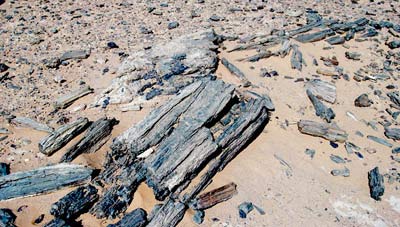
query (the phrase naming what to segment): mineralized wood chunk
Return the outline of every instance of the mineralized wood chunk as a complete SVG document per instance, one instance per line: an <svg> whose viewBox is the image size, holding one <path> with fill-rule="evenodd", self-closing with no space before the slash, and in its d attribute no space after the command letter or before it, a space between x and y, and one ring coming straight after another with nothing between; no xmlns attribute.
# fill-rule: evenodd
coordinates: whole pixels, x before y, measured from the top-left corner
<svg viewBox="0 0 400 227"><path fill-rule="evenodd" d="M11 118L11 123L12 123L18 126L25 127L33 128L33 129L46 132L53 132L54 129L50 127L45 124L40 123L32 119L25 117L16 117L12 119Z"/></svg>
<svg viewBox="0 0 400 227"><path fill-rule="evenodd" d="M147 215L146 211L140 208L137 208L131 212L126 214L120 221L115 224L111 224L106 227L142 227L146 225L147 221Z"/></svg>
<svg viewBox="0 0 400 227"><path fill-rule="evenodd" d="M386 127L384 133L387 138L395 140L400 140L400 128L392 128Z"/></svg>
<svg viewBox="0 0 400 227"><path fill-rule="evenodd" d="M94 203L98 198L97 190L94 186L90 185L85 185L87 186L82 186L69 193L51 206L50 213L57 218L68 219L72 219L76 218L81 214L86 212Z"/></svg>
<svg viewBox="0 0 400 227"><path fill-rule="evenodd" d="M182 219L187 209L187 208L184 204L180 202L176 202L171 199L168 199L166 203L164 203L162 207L155 213L153 217L149 222L150 223L146 226L149 227L169 227L176 226Z"/></svg>
<svg viewBox="0 0 400 227"><path fill-rule="evenodd" d="M332 109L327 107L314 95L312 93L310 90L307 90L306 92L314 107L316 115L327 121L328 123L332 122L330 121L335 118L335 114Z"/></svg>
<svg viewBox="0 0 400 227"><path fill-rule="evenodd" d="M118 124L118 122L115 118L109 119L105 118L101 118L92 124L82 139L70 148L66 152L61 159L61 162L69 162L76 158L79 155L83 153L89 153L97 151L109 138L114 125Z"/></svg>
<svg viewBox="0 0 400 227"><path fill-rule="evenodd" d="M60 97L55 101L54 106L57 109L63 109L67 107L73 103L76 100L88 94L93 93L93 89L88 86L81 88L72 92L71 93Z"/></svg>
<svg viewBox="0 0 400 227"><path fill-rule="evenodd" d="M236 189L237 185L233 182L231 183L223 186L206 193L200 195L193 200L189 203L189 207L192 209L199 210L203 210L212 207L217 204L228 200L238 193Z"/></svg>
<svg viewBox="0 0 400 227"><path fill-rule="evenodd" d="M333 104L336 100L336 87L334 84L320 80L312 80L306 83L306 89L309 90L312 94L321 99L328 102Z"/></svg>
<svg viewBox="0 0 400 227"><path fill-rule="evenodd" d="M295 37L296 40L303 43L319 41L325 39L326 37L334 35L336 33L331 29L328 29L324 30L313 33L298 35L300 36Z"/></svg>
<svg viewBox="0 0 400 227"><path fill-rule="evenodd" d="M56 190L68 186L79 185L91 179L92 169L84 167L80 165L70 164L56 164L58 165L47 166L32 170L14 173L1 177L0 178L0 200L4 200L21 197L31 196Z"/></svg>
<svg viewBox="0 0 400 227"><path fill-rule="evenodd" d="M62 126L43 139L39 142L39 151L47 155L51 155L55 152L61 148L84 130L89 124L89 120L86 118L80 118L74 122Z"/></svg>
<svg viewBox="0 0 400 227"><path fill-rule="evenodd" d="M333 124L323 123L316 122L308 120L300 120L298 123L298 128L301 133L310 135L315 136L321 137L334 142L344 142L347 140L348 134Z"/></svg>

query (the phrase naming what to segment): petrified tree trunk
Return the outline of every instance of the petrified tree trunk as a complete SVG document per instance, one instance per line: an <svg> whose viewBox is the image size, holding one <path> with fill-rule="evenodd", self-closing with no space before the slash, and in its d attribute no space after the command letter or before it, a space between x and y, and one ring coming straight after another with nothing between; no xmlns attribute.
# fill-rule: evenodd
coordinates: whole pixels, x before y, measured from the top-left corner
<svg viewBox="0 0 400 227"><path fill-rule="evenodd" d="M39 142L39 151L47 155L51 155L55 152L61 148L84 130L89 124L89 122L87 118L80 118L74 122L73 123L62 126L43 139Z"/></svg>
<svg viewBox="0 0 400 227"><path fill-rule="evenodd" d="M79 185L91 179L92 169L87 168L79 165L71 164L58 164L56 165L43 167L33 170L14 173L1 177L0 178L0 200L5 200L20 197L30 196L53 191L68 186Z"/></svg>
<svg viewBox="0 0 400 227"><path fill-rule="evenodd" d="M309 135L321 137L334 142L344 142L347 140L348 134L344 131L339 128L334 124L320 123L312 121L306 120L300 120L298 123L298 128L301 133L307 134Z"/></svg>
<svg viewBox="0 0 400 227"><path fill-rule="evenodd" d="M62 96L55 101L54 107L57 109L63 109L67 107L73 103L76 100L84 96L93 92L93 89L88 86L79 89L74 91L69 94Z"/></svg>
<svg viewBox="0 0 400 227"><path fill-rule="evenodd" d="M115 118L109 119L105 118L101 118L92 124L82 139L70 148L66 152L61 159L61 162L69 162L76 158L79 155L83 153L89 153L97 151L100 147L106 143L110 136L112 129L114 125L118 124L118 122Z"/></svg>
<svg viewBox="0 0 400 227"><path fill-rule="evenodd" d="M203 210L212 207L217 204L225 201L231 198L238 193L236 189L237 185L232 182L232 183L223 186L206 193L203 194L190 201L189 206L191 209L198 210Z"/></svg>
<svg viewBox="0 0 400 227"><path fill-rule="evenodd" d="M147 226L148 227L169 227L176 226L182 219L187 209L187 208L184 204L180 202L176 202L171 199L168 199L166 203L163 204L163 205L156 213L150 221Z"/></svg>
<svg viewBox="0 0 400 227"><path fill-rule="evenodd" d="M142 227L146 225L147 223L147 215L146 211L140 208L138 208L125 215L120 221L115 224L111 224L106 227Z"/></svg>

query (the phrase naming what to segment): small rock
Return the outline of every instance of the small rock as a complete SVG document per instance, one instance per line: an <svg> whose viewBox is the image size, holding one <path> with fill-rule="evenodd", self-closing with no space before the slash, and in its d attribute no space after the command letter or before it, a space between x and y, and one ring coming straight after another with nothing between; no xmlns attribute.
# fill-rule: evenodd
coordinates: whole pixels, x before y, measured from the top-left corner
<svg viewBox="0 0 400 227"><path fill-rule="evenodd" d="M9 66L5 65L7 64L1 63L0 64L0 73L7 71L9 68Z"/></svg>
<svg viewBox="0 0 400 227"><path fill-rule="evenodd" d="M196 210L196 211L193 217L193 221L197 224L202 224L204 220L205 214L206 213L202 210Z"/></svg>
<svg viewBox="0 0 400 227"><path fill-rule="evenodd" d="M221 20L223 19L219 16L214 14L209 18L211 21L215 21L216 22Z"/></svg>
<svg viewBox="0 0 400 227"><path fill-rule="evenodd" d="M168 23L168 29L174 29L178 27L179 25L180 24L176 21L175 21Z"/></svg>
<svg viewBox="0 0 400 227"><path fill-rule="evenodd" d="M1 209L0 210L0 226L11 227L15 227L14 223L16 218L16 217L10 209L3 208Z"/></svg>
<svg viewBox="0 0 400 227"><path fill-rule="evenodd" d="M387 46L391 49L395 49L400 47L400 40L394 40L396 41L392 41L388 43L387 42Z"/></svg>
<svg viewBox="0 0 400 227"><path fill-rule="evenodd" d="M246 218L247 216L254 208L253 204L250 202L243 202L243 203L239 205L238 210L239 208L239 214L240 218Z"/></svg>
<svg viewBox="0 0 400 227"><path fill-rule="evenodd" d="M33 221L33 224L37 225L35 224L40 224L43 220L45 215L43 214L40 215L40 216Z"/></svg>
<svg viewBox="0 0 400 227"><path fill-rule="evenodd" d="M308 147L305 151L305 154L309 155L312 160L316 152L314 149L308 149Z"/></svg>
<svg viewBox="0 0 400 227"><path fill-rule="evenodd" d="M110 49L119 48L119 47L116 43L111 41L112 42L108 42L107 45L107 47Z"/></svg>
<svg viewBox="0 0 400 227"><path fill-rule="evenodd" d="M392 149L392 154L399 154L400 152L400 147L397 147ZM1 175L1 174L0 173L0 175Z"/></svg>
<svg viewBox="0 0 400 227"><path fill-rule="evenodd" d="M363 94L356 98L356 100L354 102L355 106L360 107L370 107L373 103L373 101L369 99L367 94Z"/></svg>
<svg viewBox="0 0 400 227"><path fill-rule="evenodd" d="M356 52L350 52L346 51L345 54L346 58L354 60L360 60L361 54L360 54Z"/></svg>
<svg viewBox="0 0 400 227"><path fill-rule="evenodd" d="M344 169L335 169L331 171L331 174L334 176L338 176L349 177L350 175L350 171L349 169L345 167Z"/></svg>
<svg viewBox="0 0 400 227"><path fill-rule="evenodd" d="M370 196L374 199L378 201L382 199L379 198L384 194L384 191L385 189L383 184L384 182L383 176L379 173L379 169L380 168L376 167L375 168L368 172L369 185L370 191Z"/></svg>

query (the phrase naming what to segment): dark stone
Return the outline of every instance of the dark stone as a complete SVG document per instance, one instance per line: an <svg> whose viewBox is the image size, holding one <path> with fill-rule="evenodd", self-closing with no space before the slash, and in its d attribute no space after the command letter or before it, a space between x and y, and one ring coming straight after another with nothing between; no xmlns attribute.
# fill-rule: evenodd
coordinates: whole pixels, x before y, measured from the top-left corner
<svg viewBox="0 0 400 227"><path fill-rule="evenodd" d="M197 224L199 225L203 223L205 215L205 212L202 210L196 210L196 211L193 217L193 221Z"/></svg>
<svg viewBox="0 0 400 227"><path fill-rule="evenodd" d="M393 148L392 151L393 154L399 154L400 152L400 147L395 147L397 148Z"/></svg>
<svg viewBox="0 0 400 227"><path fill-rule="evenodd" d="M216 22L221 20L221 17L217 15L213 14L210 18L211 21L215 21Z"/></svg>
<svg viewBox="0 0 400 227"><path fill-rule="evenodd" d="M0 63L0 73L7 71L9 68L6 64L2 63Z"/></svg>
<svg viewBox="0 0 400 227"><path fill-rule="evenodd" d="M370 28L368 29L367 29L366 33L365 33L361 36L365 38L369 37L373 37L379 34L378 33L374 28Z"/></svg>
<svg viewBox="0 0 400 227"><path fill-rule="evenodd" d="M345 38L344 38L341 36L335 36L327 39L326 40L329 44L334 45L343 44L345 42Z"/></svg>
<svg viewBox="0 0 400 227"><path fill-rule="evenodd" d="M43 220L45 215L43 214L42 214L37 218L35 219L33 223L36 224L40 224Z"/></svg>
<svg viewBox="0 0 400 227"><path fill-rule="evenodd" d="M374 199L378 201L382 199L379 198L384 194L385 187L384 189L384 181L383 176L379 173L379 169L380 168L376 167L375 168L368 172L369 185L370 191L370 196Z"/></svg>
<svg viewBox="0 0 400 227"><path fill-rule="evenodd" d="M138 208L132 211L133 212L128 213L118 222L117 223L108 225L107 227L141 227L146 225L147 223L147 215L146 211L140 208Z"/></svg>
<svg viewBox="0 0 400 227"><path fill-rule="evenodd" d="M387 42L387 46L391 49L395 49L400 47L400 40L394 40L396 41L392 41L388 43Z"/></svg>
<svg viewBox="0 0 400 227"><path fill-rule="evenodd" d="M9 170L9 164L5 163L0 163L0 177L3 176L8 175L10 173Z"/></svg>
<svg viewBox="0 0 400 227"><path fill-rule="evenodd" d="M11 227L15 227L14 223L16 218L16 217L10 209L3 208L1 209L0 210L0 226Z"/></svg>
<svg viewBox="0 0 400 227"><path fill-rule="evenodd" d="M372 105L373 103L373 101L369 99L367 94L363 94L356 98L356 100L354 102L355 106L360 107L368 107Z"/></svg>
<svg viewBox="0 0 400 227"><path fill-rule="evenodd" d="M332 141L330 141L330 145L334 148L338 148L338 144Z"/></svg>
<svg viewBox="0 0 400 227"><path fill-rule="evenodd" d="M118 48L120 47L116 44L117 43L110 41L112 42L108 42L107 45L107 47L111 49Z"/></svg>
<svg viewBox="0 0 400 227"><path fill-rule="evenodd" d="M168 29L174 29L178 27L179 25L180 24L176 21L175 21L168 23Z"/></svg>
<svg viewBox="0 0 400 227"><path fill-rule="evenodd" d="M254 208L254 207L252 203L250 202L243 202L243 203L239 205L238 210L239 208L239 214L240 218L246 218L249 212L250 213Z"/></svg>

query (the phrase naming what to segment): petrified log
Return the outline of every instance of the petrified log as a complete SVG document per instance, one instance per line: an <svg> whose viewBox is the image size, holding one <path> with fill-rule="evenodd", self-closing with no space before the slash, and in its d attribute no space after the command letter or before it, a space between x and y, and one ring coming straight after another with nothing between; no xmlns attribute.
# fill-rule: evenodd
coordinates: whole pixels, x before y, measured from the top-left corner
<svg viewBox="0 0 400 227"><path fill-rule="evenodd" d="M344 142L348 139L348 134L344 131L336 126L335 124L321 123L316 122L308 120L300 120L298 123L298 128L301 133L307 134L309 135L321 137L333 142Z"/></svg>
<svg viewBox="0 0 400 227"><path fill-rule="evenodd" d="M333 104L336 100L336 87L334 84L320 80L310 80L310 81L306 83L306 89L308 90L314 95L323 100Z"/></svg>
<svg viewBox="0 0 400 227"><path fill-rule="evenodd" d="M313 33L307 34L303 34L296 37L294 38L298 41L303 43L319 41L325 39L326 37L334 35L336 33L331 29L327 29L325 30L320 31Z"/></svg>
<svg viewBox="0 0 400 227"><path fill-rule="evenodd" d="M61 159L61 162L69 162L76 158L79 155L83 153L91 153L97 151L100 147L106 143L109 138L114 125L118 124L118 122L115 118L109 119L105 118L101 118L94 122L89 128L82 139L70 148L66 152Z"/></svg>
<svg viewBox="0 0 400 227"><path fill-rule="evenodd" d="M77 60L78 59L85 59L89 57L90 55L90 51L86 50L71 50L64 52L62 56L60 57L60 61L70 60L73 59Z"/></svg>
<svg viewBox="0 0 400 227"><path fill-rule="evenodd" d="M373 141L383 145L391 148L392 147L394 146L386 140L375 136L369 135L368 134L367 138Z"/></svg>
<svg viewBox="0 0 400 227"><path fill-rule="evenodd" d="M227 59L223 58L222 57L221 62L229 71L240 79L244 84L249 83L248 79L247 78L243 72L233 64L228 61Z"/></svg>
<svg viewBox="0 0 400 227"><path fill-rule="evenodd" d="M375 168L368 172L369 185L370 191L370 196L374 199L378 201L381 200L380 198L384 193L385 188L383 182L384 184L384 179L382 175L379 173L379 169L380 168L376 167Z"/></svg>
<svg viewBox="0 0 400 227"><path fill-rule="evenodd" d="M81 88L72 92L71 93L60 97L55 101L54 106L57 109L63 109L67 107L73 103L76 100L88 94L93 93L93 89L88 86Z"/></svg>
<svg viewBox="0 0 400 227"><path fill-rule="evenodd" d="M392 128L386 127L384 133L387 138L395 140L400 140L400 128Z"/></svg>
<svg viewBox="0 0 400 227"><path fill-rule="evenodd" d="M241 61L256 62L262 59L265 59L275 55L274 53L268 50L269 51L263 51L255 55L248 57L240 59L239 61Z"/></svg>
<svg viewBox="0 0 400 227"><path fill-rule="evenodd" d="M279 44L282 38L275 35L274 35L264 38L252 43L241 45L239 45L227 51L228 52L229 52L254 49L261 46L273 46Z"/></svg>
<svg viewBox="0 0 400 227"><path fill-rule="evenodd" d="M13 173L2 177L0 177L0 200L4 200L21 197L31 196L52 191L68 186L79 185L91 179L92 169L84 167L80 165L70 164L58 164L56 165L43 167L33 170Z"/></svg>
<svg viewBox="0 0 400 227"><path fill-rule="evenodd" d="M0 226L3 227L15 227L15 224L14 224L16 217L14 213L10 210L10 209L2 208L0 210Z"/></svg>
<svg viewBox="0 0 400 227"><path fill-rule="evenodd" d="M25 117L16 117L12 119L11 118L11 123L12 123L18 126L25 127L33 128L33 129L46 132L53 132L54 129L44 124L40 123L37 122L29 118Z"/></svg>
<svg viewBox="0 0 400 227"><path fill-rule="evenodd" d="M62 126L43 139L39 142L39 151L43 153L43 154L50 155L52 154L61 148L84 130L89 124L89 122L87 118L80 118L75 121L75 122Z"/></svg>
<svg viewBox="0 0 400 227"><path fill-rule="evenodd" d="M85 185L87 186L82 186L69 193L51 206L50 212L54 217L64 219L74 219L83 213L84 213L97 201L98 197L97 190L94 186L90 185Z"/></svg>
<svg viewBox="0 0 400 227"><path fill-rule="evenodd" d="M140 208L138 208L127 214L118 222L117 223L108 225L107 227L142 227L146 225L147 223L147 215L146 211Z"/></svg>
<svg viewBox="0 0 400 227"><path fill-rule="evenodd" d="M400 107L400 93L398 91L395 91L387 93L387 95L394 104Z"/></svg>
<svg viewBox="0 0 400 227"><path fill-rule="evenodd" d="M187 209L187 208L183 203L174 201L172 199L168 199L163 205L155 214L148 224L147 227L169 227L176 226L182 219Z"/></svg>
<svg viewBox="0 0 400 227"><path fill-rule="evenodd" d="M306 92L314 107L316 115L320 117L329 123L331 122L331 120L335 118L335 114L332 109L327 107L314 95L312 93L310 90L306 90Z"/></svg>
<svg viewBox="0 0 400 227"><path fill-rule="evenodd" d="M237 185L233 182L231 183L223 186L206 193L200 195L190 202L189 205L190 208L196 210L202 210L210 208L217 204L228 200L238 193L236 189Z"/></svg>
<svg viewBox="0 0 400 227"><path fill-rule="evenodd" d="M300 71L302 70L302 65L304 64L304 60L302 56L302 54L299 50L298 45L292 45L292 50L293 48L291 59L291 65L292 69L296 69Z"/></svg>

